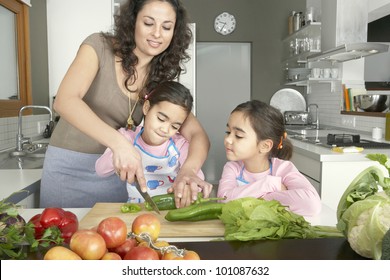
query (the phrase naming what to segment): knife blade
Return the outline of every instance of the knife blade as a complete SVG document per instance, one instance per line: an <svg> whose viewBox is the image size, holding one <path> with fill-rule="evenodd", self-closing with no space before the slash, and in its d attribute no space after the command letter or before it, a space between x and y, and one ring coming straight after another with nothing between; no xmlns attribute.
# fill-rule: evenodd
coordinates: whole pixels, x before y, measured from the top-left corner
<svg viewBox="0 0 390 280"><path fill-rule="evenodd" d="M141 195L148 204L149 202L149 204L156 213L160 214L160 212L157 206L150 196L147 192L142 192L142 191L139 184L137 180L134 183L135 186L137 190Z"/></svg>

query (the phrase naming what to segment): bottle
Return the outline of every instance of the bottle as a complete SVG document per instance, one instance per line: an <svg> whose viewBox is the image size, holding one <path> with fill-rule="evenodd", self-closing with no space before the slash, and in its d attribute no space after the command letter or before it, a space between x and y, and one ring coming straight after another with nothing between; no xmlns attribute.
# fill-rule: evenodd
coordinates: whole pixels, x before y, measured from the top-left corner
<svg viewBox="0 0 390 280"><path fill-rule="evenodd" d="M301 26L301 24L302 16L301 18L302 12L297 12L294 14L293 21L293 28L294 32L299 30Z"/></svg>
<svg viewBox="0 0 390 280"><path fill-rule="evenodd" d="M289 17L288 18L288 34L291 35L294 31L294 17L295 11L292 11Z"/></svg>
<svg viewBox="0 0 390 280"><path fill-rule="evenodd" d="M385 131L385 139L386 141L390 141L390 112L387 112L386 115Z"/></svg>

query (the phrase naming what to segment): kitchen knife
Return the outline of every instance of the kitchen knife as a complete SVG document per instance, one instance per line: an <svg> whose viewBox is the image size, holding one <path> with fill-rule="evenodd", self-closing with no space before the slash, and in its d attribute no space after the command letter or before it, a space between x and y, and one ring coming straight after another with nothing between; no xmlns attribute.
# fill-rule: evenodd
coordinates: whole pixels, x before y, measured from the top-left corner
<svg viewBox="0 0 390 280"><path fill-rule="evenodd" d="M149 204L153 209L156 213L160 214L160 212L157 206L150 196L147 192L142 192L142 191L139 184L137 180L134 183L135 186L137 190L141 195L144 198L145 202L149 203Z"/></svg>

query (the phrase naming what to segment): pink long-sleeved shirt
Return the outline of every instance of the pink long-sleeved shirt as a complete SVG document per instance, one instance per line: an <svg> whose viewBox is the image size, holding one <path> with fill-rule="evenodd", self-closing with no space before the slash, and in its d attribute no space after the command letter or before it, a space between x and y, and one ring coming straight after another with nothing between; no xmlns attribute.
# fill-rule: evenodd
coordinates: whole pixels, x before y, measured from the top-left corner
<svg viewBox="0 0 390 280"><path fill-rule="evenodd" d="M95 165L95 169L97 174L102 177L109 176L115 173L115 171L112 160L112 153L111 149L107 148L101 157L96 161ZM180 166L182 166L187 157L189 144L187 140L180 134L175 134L172 138L180 154L179 158ZM137 144L139 145L146 151L153 155L161 157L166 155L168 147L169 141L167 141L161 145L157 146L151 146L145 143L142 139L142 137L138 137ZM125 136L129 141L133 143L136 136L142 128L140 125L136 130L137 131L127 130L120 127L119 132ZM197 175L204 181L204 174L200 169Z"/></svg>
<svg viewBox="0 0 390 280"><path fill-rule="evenodd" d="M251 173L244 169L242 176L249 184L243 185L239 185L237 180L243 168L243 162L239 161L236 162L232 161L226 163L223 170L222 176L219 182L218 193L218 197L228 197L224 202L244 197L248 197L263 198L267 200L277 200L283 205L288 206L289 210L297 214L308 216L312 216L318 214L321 209L321 200L316 190L306 178L302 175L291 161L282 160L277 158L271 158L272 168L272 176L270 170L260 173ZM288 190L281 190L281 184L285 185Z"/></svg>

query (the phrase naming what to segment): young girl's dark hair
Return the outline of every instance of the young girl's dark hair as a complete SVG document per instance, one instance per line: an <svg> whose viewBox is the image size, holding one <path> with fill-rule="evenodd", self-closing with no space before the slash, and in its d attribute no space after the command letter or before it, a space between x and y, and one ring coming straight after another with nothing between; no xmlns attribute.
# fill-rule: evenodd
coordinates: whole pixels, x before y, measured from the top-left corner
<svg viewBox="0 0 390 280"><path fill-rule="evenodd" d="M145 84L145 89L140 92L142 98L145 93L149 92L153 83L158 83L169 80L173 80L179 76L184 69L183 64L191 58L186 51L192 39L192 32L188 25L188 15L180 0L128 0L126 3L122 4L118 15L114 16L115 25L113 34L108 32L103 34L112 45L114 54L121 59L122 67L126 71L127 75L124 85L129 89L129 84L128 82L133 75L137 75L135 68L138 62L138 57L132 52L136 48L135 39L135 26L138 13L147 3L154 1L169 2L176 12L176 21L172 40L169 46L164 52L153 58L149 66L149 69Z"/></svg>
<svg viewBox="0 0 390 280"><path fill-rule="evenodd" d="M269 139L273 141L273 146L269 154L269 158L274 157L287 160L291 159L293 147L287 136L284 125L284 119L282 113L277 109L261 101L253 100L238 105L232 112L242 112L246 118L248 118L257 136L258 141Z"/></svg>
<svg viewBox="0 0 390 280"><path fill-rule="evenodd" d="M180 83L173 81L168 81L161 83L155 87L151 93L145 96L145 100L149 101L151 107L163 101L166 101L177 105L182 107L188 114L191 112L193 104L193 98L190 92L190 90Z"/></svg>

